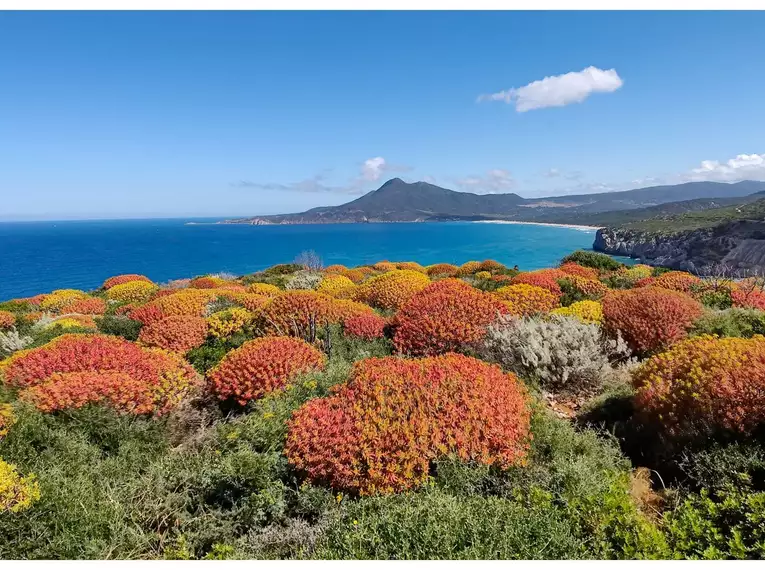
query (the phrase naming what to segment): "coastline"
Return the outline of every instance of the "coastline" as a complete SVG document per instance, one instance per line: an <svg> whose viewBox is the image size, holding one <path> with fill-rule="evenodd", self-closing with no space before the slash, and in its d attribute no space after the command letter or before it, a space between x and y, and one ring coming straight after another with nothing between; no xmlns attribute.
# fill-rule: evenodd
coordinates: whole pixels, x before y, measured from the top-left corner
<svg viewBox="0 0 765 570"><path fill-rule="evenodd" d="M504 220L477 220L470 223L508 224L530 225L551 226L588 231L596 231L603 228L600 226L593 226L570 224L539 222L526 221Z"/></svg>

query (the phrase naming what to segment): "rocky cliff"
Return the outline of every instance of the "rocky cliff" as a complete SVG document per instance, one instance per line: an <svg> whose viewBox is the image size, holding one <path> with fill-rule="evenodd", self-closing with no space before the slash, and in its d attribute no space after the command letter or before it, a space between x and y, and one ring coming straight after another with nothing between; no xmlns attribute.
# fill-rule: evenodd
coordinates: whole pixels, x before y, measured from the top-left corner
<svg viewBox="0 0 765 570"><path fill-rule="evenodd" d="M733 270L758 271L765 271L765 220L739 220L717 226L674 233L662 233L616 228L604 228L598 231L593 246L595 250L614 255L628 256L653 265L659 265L706 275L716 266L723 265Z"/></svg>

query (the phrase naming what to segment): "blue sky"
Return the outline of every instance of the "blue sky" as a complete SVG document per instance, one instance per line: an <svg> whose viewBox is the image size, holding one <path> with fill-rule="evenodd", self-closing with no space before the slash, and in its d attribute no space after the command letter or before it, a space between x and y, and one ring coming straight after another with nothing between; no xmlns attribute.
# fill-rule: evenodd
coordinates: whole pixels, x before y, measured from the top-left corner
<svg viewBox="0 0 765 570"><path fill-rule="evenodd" d="M732 181L746 178L765 179L765 76L763 72L765 13L622 13L232 12L83 13L5 12L0 17L0 219L247 215L287 212L346 202L396 176L409 180L429 180L447 188L479 192L514 192L527 197L608 190L701 179Z"/></svg>

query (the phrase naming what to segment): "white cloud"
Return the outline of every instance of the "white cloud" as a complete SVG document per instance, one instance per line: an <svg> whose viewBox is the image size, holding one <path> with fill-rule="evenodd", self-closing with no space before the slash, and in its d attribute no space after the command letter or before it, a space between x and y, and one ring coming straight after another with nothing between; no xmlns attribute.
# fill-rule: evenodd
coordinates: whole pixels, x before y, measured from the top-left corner
<svg viewBox="0 0 765 570"><path fill-rule="evenodd" d="M361 175L365 180L374 181L378 180L386 169L386 160L382 157L376 157L365 160L361 169Z"/></svg>
<svg viewBox="0 0 765 570"><path fill-rule="evenodd" d="M686 178L692 180L702 180L732 182L750 179L755 180L765 180L765 154L741 154L722 163L716 160L706 160L702 161L699 167L694 169L688 174Z"/></svg>
<svg viewBox="0 0 765 570"><path fill-rule="evenodd" d="M504 193L508 192L515 186L515 182L510 172L503 169L493 169L488 171L485 176L471 176L462 178L455 180L455 183L460 189L475 193L489 194L494 193Z"/></svg>
<svg viewBox="0 0 765 570"><path fill-rule="evenodd" d="M518 88L513 88L496 93L480 95L477 101L503 101L509 104L514 104L517 112L521 112L550 107L559 107L574 103L581 103L593 93L601 92L606 93L615 91L623 85L623 81L619 76L615 69L604 70L591 66L579 72L571 72L556 76L549 76Z"/></svg>

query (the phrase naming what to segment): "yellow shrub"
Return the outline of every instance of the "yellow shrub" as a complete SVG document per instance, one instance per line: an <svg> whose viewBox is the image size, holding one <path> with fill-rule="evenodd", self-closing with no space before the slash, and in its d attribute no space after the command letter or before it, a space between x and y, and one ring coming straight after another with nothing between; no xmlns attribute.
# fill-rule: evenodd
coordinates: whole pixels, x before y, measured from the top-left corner
<svg viewBox="0 0 765 570"><path fill-rule="evenodd" d="M13 408L11 404L0 404L0 438L5 437L9 430L11 426L15 424L17 419L13 411Z"/></svg>
<svg viewBox="0 0 765 570"><path fill-rule="evenodd" d="M431 282L425 274L416 271L404 270L394 270L369 279L359 286L353 298L383 309L398 309L416 293L425 288Z"/></svg>
<svg viewBox="0 0 765 570"><path fill-rule="evenodd" d="M336 298L351 298L357 286L347 277L337 274L331 274L326 276L325 276L317 288L318 292L323 293Z"/></svg>
<svg viewBox="0 0 765 570"><path fill-rule="evenodd" d="M281 293L282 291L280 288L274 285L265 283L253 283L247 287L247 292L250 293L272 297Z"/></svg>
<svg viewBox="0 0 765 570"><path fill-rule="evenodd" d="M28 508L36 501L40 499L40 493L39 486L34 475L30 475L23 477L17 472L15 466L0 459L0 513L8 512L17 513Z"/></svg>
<svg viewBox="0 0 765 570"><path fill-rule="evenodd" d="M107 297L111 300L127 303L141 303L146 302L151 298L158 288L156 285L142 280L137 280L117 285L107 290Z"/></svg>
<svg viewBox="0 0 765 570"><path fill-rule="evenodd" d="M396 264L397 268L401 270L410 270L417 271L422 273L426 273L426 268L420 264L416 262L400 262Z"/></svg>
<svg viewBox="0 0 765 570"><path fill-rule="evenodd" d="M81 299L89 297L86 293L80 290L70 289L63 289L54 291L43 299L40 304L40 308L44 311L51 311L56 312L66 305L77 299Z"/></svg>
<svg viewBox="0 0 765 570"><path fill-rule="evenodd" d="M486 279L490 279L492 276L490 272L486 271L478 271L475 275L476 278L485 280Z"/></svg>
<svg viewBox="0 0 765 570"><path fill-rule="evenodd" d="M468 261L459 267L456 273L457 276L465 276L475 274L480 269L481 263L477 261Z"/></svg>
<svg viewBox="0 0 765 570"><path fill-rule="evenodd" d="M229 336L237 332L253 321L253 314L246 310L241 308L232 308L226 310L217 312L210 316L207 320L209 328L208 332L212 337L221 338Z"/></svg>
<svg viewBox="0 0 765 570"><path fill-rule="evenodd" d="M560 315L574 317L585 323L590 323L601 324L603 316L602 307L598 301L587 300L584 300L573 303L567 307L563 307L553 310L552 313Z"/></svg>
<svg viewBox="0 0 765 570"><path fill-rule="evenodd" d="M519 283L499 288L494 293L495 296L502 300L509 309L510 313L515 315L522 316L532 315L551 311L559 305L559 300L557 296L546 289L533 285L523 283Z"/></svg>

